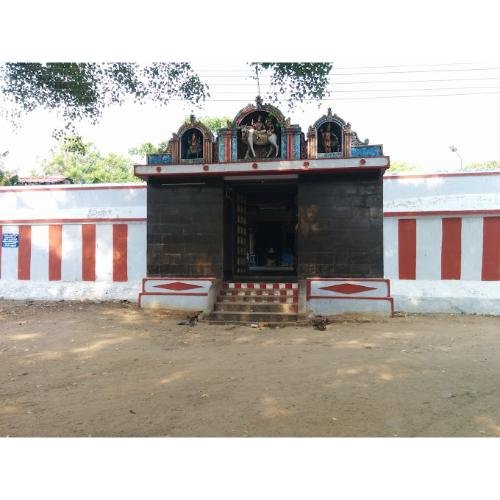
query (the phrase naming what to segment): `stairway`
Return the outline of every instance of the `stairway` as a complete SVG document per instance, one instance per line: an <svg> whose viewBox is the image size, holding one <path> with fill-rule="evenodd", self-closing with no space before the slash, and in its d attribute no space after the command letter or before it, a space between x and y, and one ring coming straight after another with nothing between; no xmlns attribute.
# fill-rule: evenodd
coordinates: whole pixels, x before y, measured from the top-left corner
<svg viewBox="0 0 500 500"><path fill-rule="evenodd" d="M207 318L209 322L214 323L264 324L269 325L296 323L298 319L298 283L263 283L225 282L221 289L214 307L214 311Z"/></svg>

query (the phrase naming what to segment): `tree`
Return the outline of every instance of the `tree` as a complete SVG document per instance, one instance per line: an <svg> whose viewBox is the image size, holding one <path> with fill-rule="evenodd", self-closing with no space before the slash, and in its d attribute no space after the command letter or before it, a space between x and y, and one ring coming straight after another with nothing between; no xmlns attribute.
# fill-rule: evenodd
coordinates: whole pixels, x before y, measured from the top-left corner
<svg viewBox="0 0 500 500"><path fill-rule="evenodd" d="M208 87L194 71L189 63L153 63L149 65L141 65L133 63L64 63L8 63L0 64L0 92L9 103L22 112L29 112L39 108L53 109L61 113L66 130L75 131L75 121L85 118L94 123L98 121L106 107L112 104L122 104L127 97L132 97L135 102L142 103L149 101L165 104L175 97L197 104L209 97ZM275 101L282 99L284 94L291 105L309 99L323 99L327 94L328 76L332 68L330 63L265 63L251 63L257 72L266 72L271 74L271 90L267 95L267 99ZM8 106L3 106L3 111L6 116Z"/></svg>
<svg viewBox="0 0 500 500"><path fill-rule="evenodd" d="M468 171L472 171L495 170L500 170L500 160L490 160L490 161L470 163L470 164L465 165L464 170Z"/></svg>
<svg viewBox="0 0 500 500"><path fill-rule="evenodd" d="M168 145L168 141L164 141L156 145L150 142L144 143L137 147L131 148L128 151L129 154L135 157L143 157L149 154L154 154L166 152Z"/></svg>
<svg viewBox="0 0 500 500"><path fill-rule="evenodd" d="M208 87L204 84L187 63L155 63L148 65L128 63L6 63L0 66L0 91L8 101L27 113L38 108L54 109L60 112L65 123L65 128L70 130L74 128L74 121L86 118L95 124L101 116L104 108L112 104L122 104L127 97L132 97L138 104L151 100L165 105L171 98L180 98L196 103L208 96Z"/></svg>
<svg viewBox="0 0 500 500"><path fill-rule="evenodd" d="M48 160L44 162L43 169L43 173L47 175L52 175L57 174L71 179L76 183L139 182L139 179L133 175L132 161L129 158L113 153L108 154L104 156L97 150L93 144L83 142L82 138L77 136L72 136L63 140L56 149Z"/></svg>
<svg viewBox="0 0 500 500"><path fill-rule="evenodd" d="M6 151L0 154L0 186L14 185L18 184L19 180L17 174L5 170L4 165L4 160L8 155L10 151Z"/></svg>
<svg viewBox="0 0 500 500"><path fill-rule="evenodd" d="M220 129L228 126L228 122L232 123L233 120L230 117L225 116L221 117L203 117L198 120L216 135Z"/></svg>
<svg viewBox="0 0 500 500"><path fill-rule="evenodd" d="M390 170L389 168L389 173L411 172L413 172L419 170L419 166L412 164L402 161L397 160L393 161L391 159Z"/></svg>
<svg viewBox="0 0 500 500"><path fill-rule="evenodd" d="M270 73L271 79L271 90L265 95L265 99L277 102L283 99L283 95L287 95L289 107L293 107L297 102L302 102L308 99L316 99L320 100L328 96L328 77L333 67L332 63L282 63L262 62L250 64L256 69L256 78L260 72L266 72Z"/></svg>

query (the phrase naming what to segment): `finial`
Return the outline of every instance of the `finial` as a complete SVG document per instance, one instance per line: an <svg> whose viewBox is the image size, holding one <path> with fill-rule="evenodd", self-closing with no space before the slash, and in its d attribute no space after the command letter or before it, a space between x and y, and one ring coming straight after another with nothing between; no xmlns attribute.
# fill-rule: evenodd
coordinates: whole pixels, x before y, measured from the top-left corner
<svg viewBox="0 0 500 500"><path fill-rule="evenodd" d="M257 95L256 100L256 106L258 110L262 109L262 99L260 95Z"/></svg>
<svg viewBox="0 0 500 500"><path fill-rule="evenodd" d="M194 123L196 119L194 114L191 114L190 117L190 122L193 123Z"/></svg>
<svg viewBox="0 0 500 500"><path fill-rule="evenodd" d="M327 111L327 117L330 118L332 117L332 110L330 106Z"/></svg>

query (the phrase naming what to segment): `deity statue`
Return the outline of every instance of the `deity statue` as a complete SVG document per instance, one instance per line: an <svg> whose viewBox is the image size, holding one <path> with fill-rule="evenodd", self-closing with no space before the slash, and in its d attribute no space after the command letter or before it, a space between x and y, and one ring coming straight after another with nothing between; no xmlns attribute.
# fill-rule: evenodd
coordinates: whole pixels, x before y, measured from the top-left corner
<svg viewBox="0 0 500 500"><path fill-rule="evenodd" d="M188 144L187 153L187 158L197 158L201 157L202 151L202 147L201 142L199 138L194 131L193 131L190 138L188 138L187 146Z"/></svg>
<svg viewBox="0 0 500 500"><path fill-rule="evenodd" d="M322 133L323 151L325 153L329 153L333 152L336 148L338 144L338 140L335 134L332 133L330 123L328 123L326 129L324 129Z"/></svg>
<svg viewBox="0 0 500 500"><path fill-rule="evenodd" d="M274 126L271 120L269 118L266 122L266 132L267 136L270 136L275 133Z"/></svg>
<svg viewBox="0 0 500 500"><path fill-rule="evenodd" d="M251 124L252 128L253 126L255 139L254 140L255 144L260 145L267 144L268 140L267 139L268 135L266 130L263 123L260 115L259 114L256 121L252 120Z"/></svg>
<svg viewBox="0 0 500 500"><path fill-rule="evenodd" d="M273 120L269 117L267 117L265 123L262 121L262 117L259 113L256 120L252 119L249 125L241 125L242 141L248 146L244 158L247 159L251 157L256 158L257 156L269 158L274 153L273 157L277 157L279 153L277 134L274 127ZM254 146L270 146L266 151L259 151L255 152Z"/></svg>

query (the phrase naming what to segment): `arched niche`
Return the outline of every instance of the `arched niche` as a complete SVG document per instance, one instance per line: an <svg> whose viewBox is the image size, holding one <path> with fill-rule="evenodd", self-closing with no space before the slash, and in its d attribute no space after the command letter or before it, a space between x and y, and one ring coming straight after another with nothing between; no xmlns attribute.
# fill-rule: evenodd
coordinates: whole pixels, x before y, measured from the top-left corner
<svg viewBox="0 0 500 500"><path fill-rule="evenodd" d="M257 135L261 138L254 141L254 149L256 154L256 158L265 158L268 154L271 147L274 157L274 147L269 144L265 139L266 135L274 133L276 135L278 147L278 157L281 157L282 141L282 135L284 132L285 122L285 118L279 109L271 105L262 105L258 100L258 106L250 104L238 112L233 122L232 126L233 130L237 130L236 138L237 144L236 148L237 154L237 159L248 159L247 154L248 146L242 135L241 126L252 126L261 133ZM265 135L263 131L267 131Z"/></svg>
<svg viewBox="0 0 500 500"><path fill-rule="evenodd" d="M190 120L182 125L176 134L174 134L169 147L173 151L174 163L191 163L195 164L202 163L212 163L214 137L211 131L204 125L200 122L196 120L192 114Z"/></svg>
<svg viewBox="0 0 500 500"><path fill-rule="evenodd" d="M203 162L203 135L200 129L195 127L191 127L184 132L180 137L181 145L180 151L181 157L181 161L186 160L190 160L194 161Z"/></svg>
<svg viewBox="0 0 500 500"><path fill-rule="evenodd" d="M346 128L346 122L335 114L331 114L331 108L329 108L328 113L316 121L309 133L308 139L310 143L310 157L325 158L333 158L345 156L344 146L345 142L344 137L344 132Z"/></svg>

